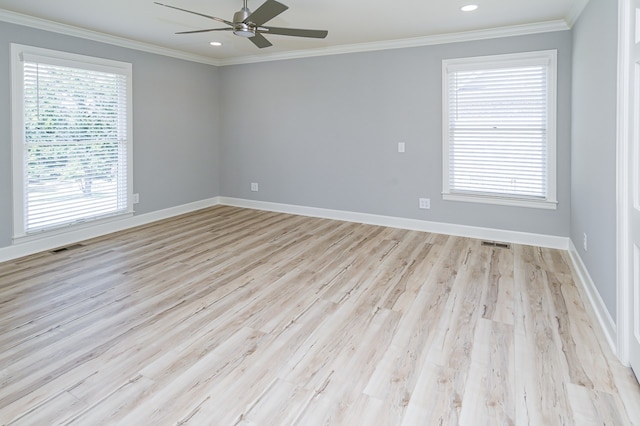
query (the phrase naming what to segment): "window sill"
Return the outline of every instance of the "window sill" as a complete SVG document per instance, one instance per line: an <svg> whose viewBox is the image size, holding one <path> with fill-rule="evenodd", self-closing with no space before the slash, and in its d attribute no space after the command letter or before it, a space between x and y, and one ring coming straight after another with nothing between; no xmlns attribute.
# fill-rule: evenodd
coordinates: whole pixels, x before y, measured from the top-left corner
<svg viewBox="0 0 640 426"><path fill-rule="evenodd" d="M528 199L501 197L499 196L483 195L459 194L443 193L443 200L450 201L455 201L488 204L507 206L555 210L557 209L557 201Z"/></svg>
<svg viewBox="0 0 640 426"><path fill-rule="evenodd" d="M90 220L62 226L55 228L35 232L23 235L13 236L13 245L18 244L35 241L70 233L72 232L81 231L102 226L106 226L111 223L119 221L133 216L134 212L130 211L131 212L122 213L109 216L100 219Z"/></svg>

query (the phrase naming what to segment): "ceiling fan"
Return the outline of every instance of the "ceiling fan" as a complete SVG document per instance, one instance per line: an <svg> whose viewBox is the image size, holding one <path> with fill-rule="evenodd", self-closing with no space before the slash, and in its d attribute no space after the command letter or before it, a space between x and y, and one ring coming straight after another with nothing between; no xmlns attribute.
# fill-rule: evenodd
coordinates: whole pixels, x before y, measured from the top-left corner
<svg viewBox="0 0 640 426"><path fill-rule="evenodd" d="M216 31L232 31L236 35L248 38L259 48L265 48L273 45L262 34L271 34L300 37L317 38L325 38L329 32L325 30L316 30L274 27L262 25L289 9L287 6L275 0L267 0L252 13L247 6L247 0L243 0L243 5L242 9L234 14L233 21L230 21L216 17L157 2L153 2L158 5L208 18L228 25L231 28L217 28L178 32L175 34L189 34Z"/></svg>

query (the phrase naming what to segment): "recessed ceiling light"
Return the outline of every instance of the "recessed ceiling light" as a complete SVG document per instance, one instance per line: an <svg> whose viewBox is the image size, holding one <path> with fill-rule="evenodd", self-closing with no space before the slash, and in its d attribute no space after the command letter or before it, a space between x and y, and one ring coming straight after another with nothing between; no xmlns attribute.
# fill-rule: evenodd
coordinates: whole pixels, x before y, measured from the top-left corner
<svg viewBox="0 0 640 426"><path fill-rule="evenodd" d="M223 44L223 43L215 41L210 42L210 45L213 46L222 46Z"/></svg>
<svg viewBox="0 0 640 426"><path fill-rule="evenodd" d="M468 4L470 5L466 5L460 8L460 10L464 12L468 12L476 10L478 7L477 5L473 4Z"/></svg>

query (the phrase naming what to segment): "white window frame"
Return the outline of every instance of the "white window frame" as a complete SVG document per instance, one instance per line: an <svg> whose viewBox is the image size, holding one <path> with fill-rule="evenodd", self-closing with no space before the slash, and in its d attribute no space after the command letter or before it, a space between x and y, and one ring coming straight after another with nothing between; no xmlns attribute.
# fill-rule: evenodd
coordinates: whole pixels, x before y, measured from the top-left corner
<svg viewBox="0 0 640 426"><path fill-rule="evenodd" d="M447 200L546 209L557 209L556 180L556 157L557 85L557 50L551 50L541 51L465 58L447 59L442 61L443 145L443 199ZM449 141L450 136L449 113L449 81L451 72L466 70L472 70L495 69L530 65L546 65L548 70L547 101L547 178L546 199L534 199L514 196L479 193L467 193L453 192L450 188L449 178L450 174Z"/></svg>
<svg viewBox="0 0 640 426"><path fill-rule="evenodd" d="M11 97L12 127L13 227L13 243L20 243L39 239L75 230L94 226L133 216L133 171L132 88L132 64L123 62L24 45L11 43ZM24 71L23 62L25 57L38 58L46 58L47 63L89 70L125 74L127 78L127 107L126 152L127 158L126 209L124 213L111 215L105 218L91 219L44 230L26 233L24 212L26 207L24 187L25 181L25 152L24 148L25 134L24 109Z"/></svg>

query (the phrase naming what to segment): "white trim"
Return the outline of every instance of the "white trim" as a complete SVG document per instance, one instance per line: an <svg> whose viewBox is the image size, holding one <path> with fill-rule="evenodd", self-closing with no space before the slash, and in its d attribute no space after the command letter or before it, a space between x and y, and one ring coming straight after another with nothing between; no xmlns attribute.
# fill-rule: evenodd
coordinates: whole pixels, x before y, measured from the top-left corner
<svg viewBox="0 0 640 426"><path fill-rule="evenodd" d="M76 243L85 240L128 229L217 205L224 205L292 214L405 229L496 241L568 250L570 241L565 237L453 224L346 211L243 199L219 196L157 211L111 221L101 224L10 246L0 249L0 262L6 261Z"/></svg>
<svg viewBox="0 0 640 426"><path fill-rule="evenodd" d="M11 48L16 50L16 55L12 57L23 63L29 62L36 63L42 63L69 68L80 68L98 72L122 75L131 78L132 63L111 60L98 57L87 56L58 50L54 50L20 44L11 43Z"/></svg>
<svg viewBox="0 0 640 426"><path fill-rule="evenodd" d="M586 267L571 239L569 245L569 254L578 278L578 283L587 297L599 324L612 351L615 353L618 337L616 329L616 325L590 276Z"/></svg>
<svg viewBox="0 0 640 426"><path fill-rule="evenodd" d="M405 229L505 242L568 250L570 239L563 237L461 225L387 216L286 204L225 197L215 197L153 212L122 219L65 233L18 244L0 249L0 262L6 261L41 252L93 238L147 224L179 215L218 205L224 205L307 216Z"/></svg>
<svg viewBox="0 0 640 426"><path fill-rule="evenodd" d="M38 231L20 236L14 236L12 239L12 245L20 245L24 243L33 242L50 237L54 237L57 235L62 235L81 230L94 227L99 226L113 222L117 222L134 216L134 211L121 213L98 218L94 218L88 221L84 222L69 224L58 227Z"/></svg>
<svg viewBox="0 0 640 426"><path fill-rule="evenodd" d="M312 57L393 49L414 47L480 40L542 33L571 30L571 26L564 20L560 20L480 30L387 41L346 45L271 54L252 55L233 58L217 59L189 53L89 30L0 9L0 21L21 25L43 30L118 46L175 58L217 66L234 65Z"/></svg>
<svg viewBox="0 0 640 426"><path fill-rule="evenodd" d="M555 201L529 199L521 199L484 195L449 193L443 193L443 200L450 201L468 202L486 204L490 204L508 206L557 210L557 202Z"/></svg>
<svg viewBox="0 0 640 426"><path fill-rule="evenodd" d="M273 54L246 56L242 57L222 59L218 62L221 66L273 61L311 57L364 52L436 45L516 36L551 32L571 30L571 28L565 20L553 21L496 28L420 37L404 39L336 46L318 49L310 49L302 51L285 52Z"/></svg>
<svg viewBox="0 0 640 426"><path fill-rule="evenodd" d="M630 362L631 314L631 287L630 266L629 215L628 210L630 205L629 194L628 164L629 146L629 121L631 100L630 87L630 59L631 45L630 23L632 7L629 0L620 0L619 5L618 16L618 63L617 104L616 181L617 185L616 190L617 204L616 238L617 254L616 258L617 294L617 333L618 337L616 353L621 363L628 366Z"/></svg>
<svg viewBox="0 0 640 426"><path fill-rule="evenodd" d="M61 34L113 45L136 50L175 58L189 61L213 65L220 65L220 61L218 60L150 44L89 30L38 18L6 10L0 9L0 21L6 22Z"/></svg>
<svg viewBox="0 0 640 426"><path fill-rule="evenodd" d="M10 246L4 248L0 248L0 262L6 261L72 244L89 239L147 224L220 204L220 197L216 197L208 199L202 200L149 213L137 215L132 217L115 220L99 225L76 230L54 236L46 237L33 241L21 243Z"/></svg>
<svg viewBox="0 0 640 426"><path fill-rule="evenodd" d="M224 205L292 214L367 224L443 234L496 241L568 250L569 244L569 238L563 237L504 230L446 223L426 221L414 219L377 215L372 214L286 204L225 197L220 197L220 203Z"/></svg>
<svg viewBox="0 0 640 426"><path fill-rule="evenodd" d="M25 126L23 109L24 99L23 93L24 80L23 64L19 58L20 50L19 45L12 43L10 45L10 71L11 85L10 96L11 100L10 113L11 137L11 168L12 190L11 200L12 204L12 238L19 234L24 233L25 225L25 220L24 207L26 203L24 199L24 189L25 185L23 172L25 159L25 153L22 146L17 146L18 143L25 140ZM18 198L19 193L23 198Z"/></svg>

